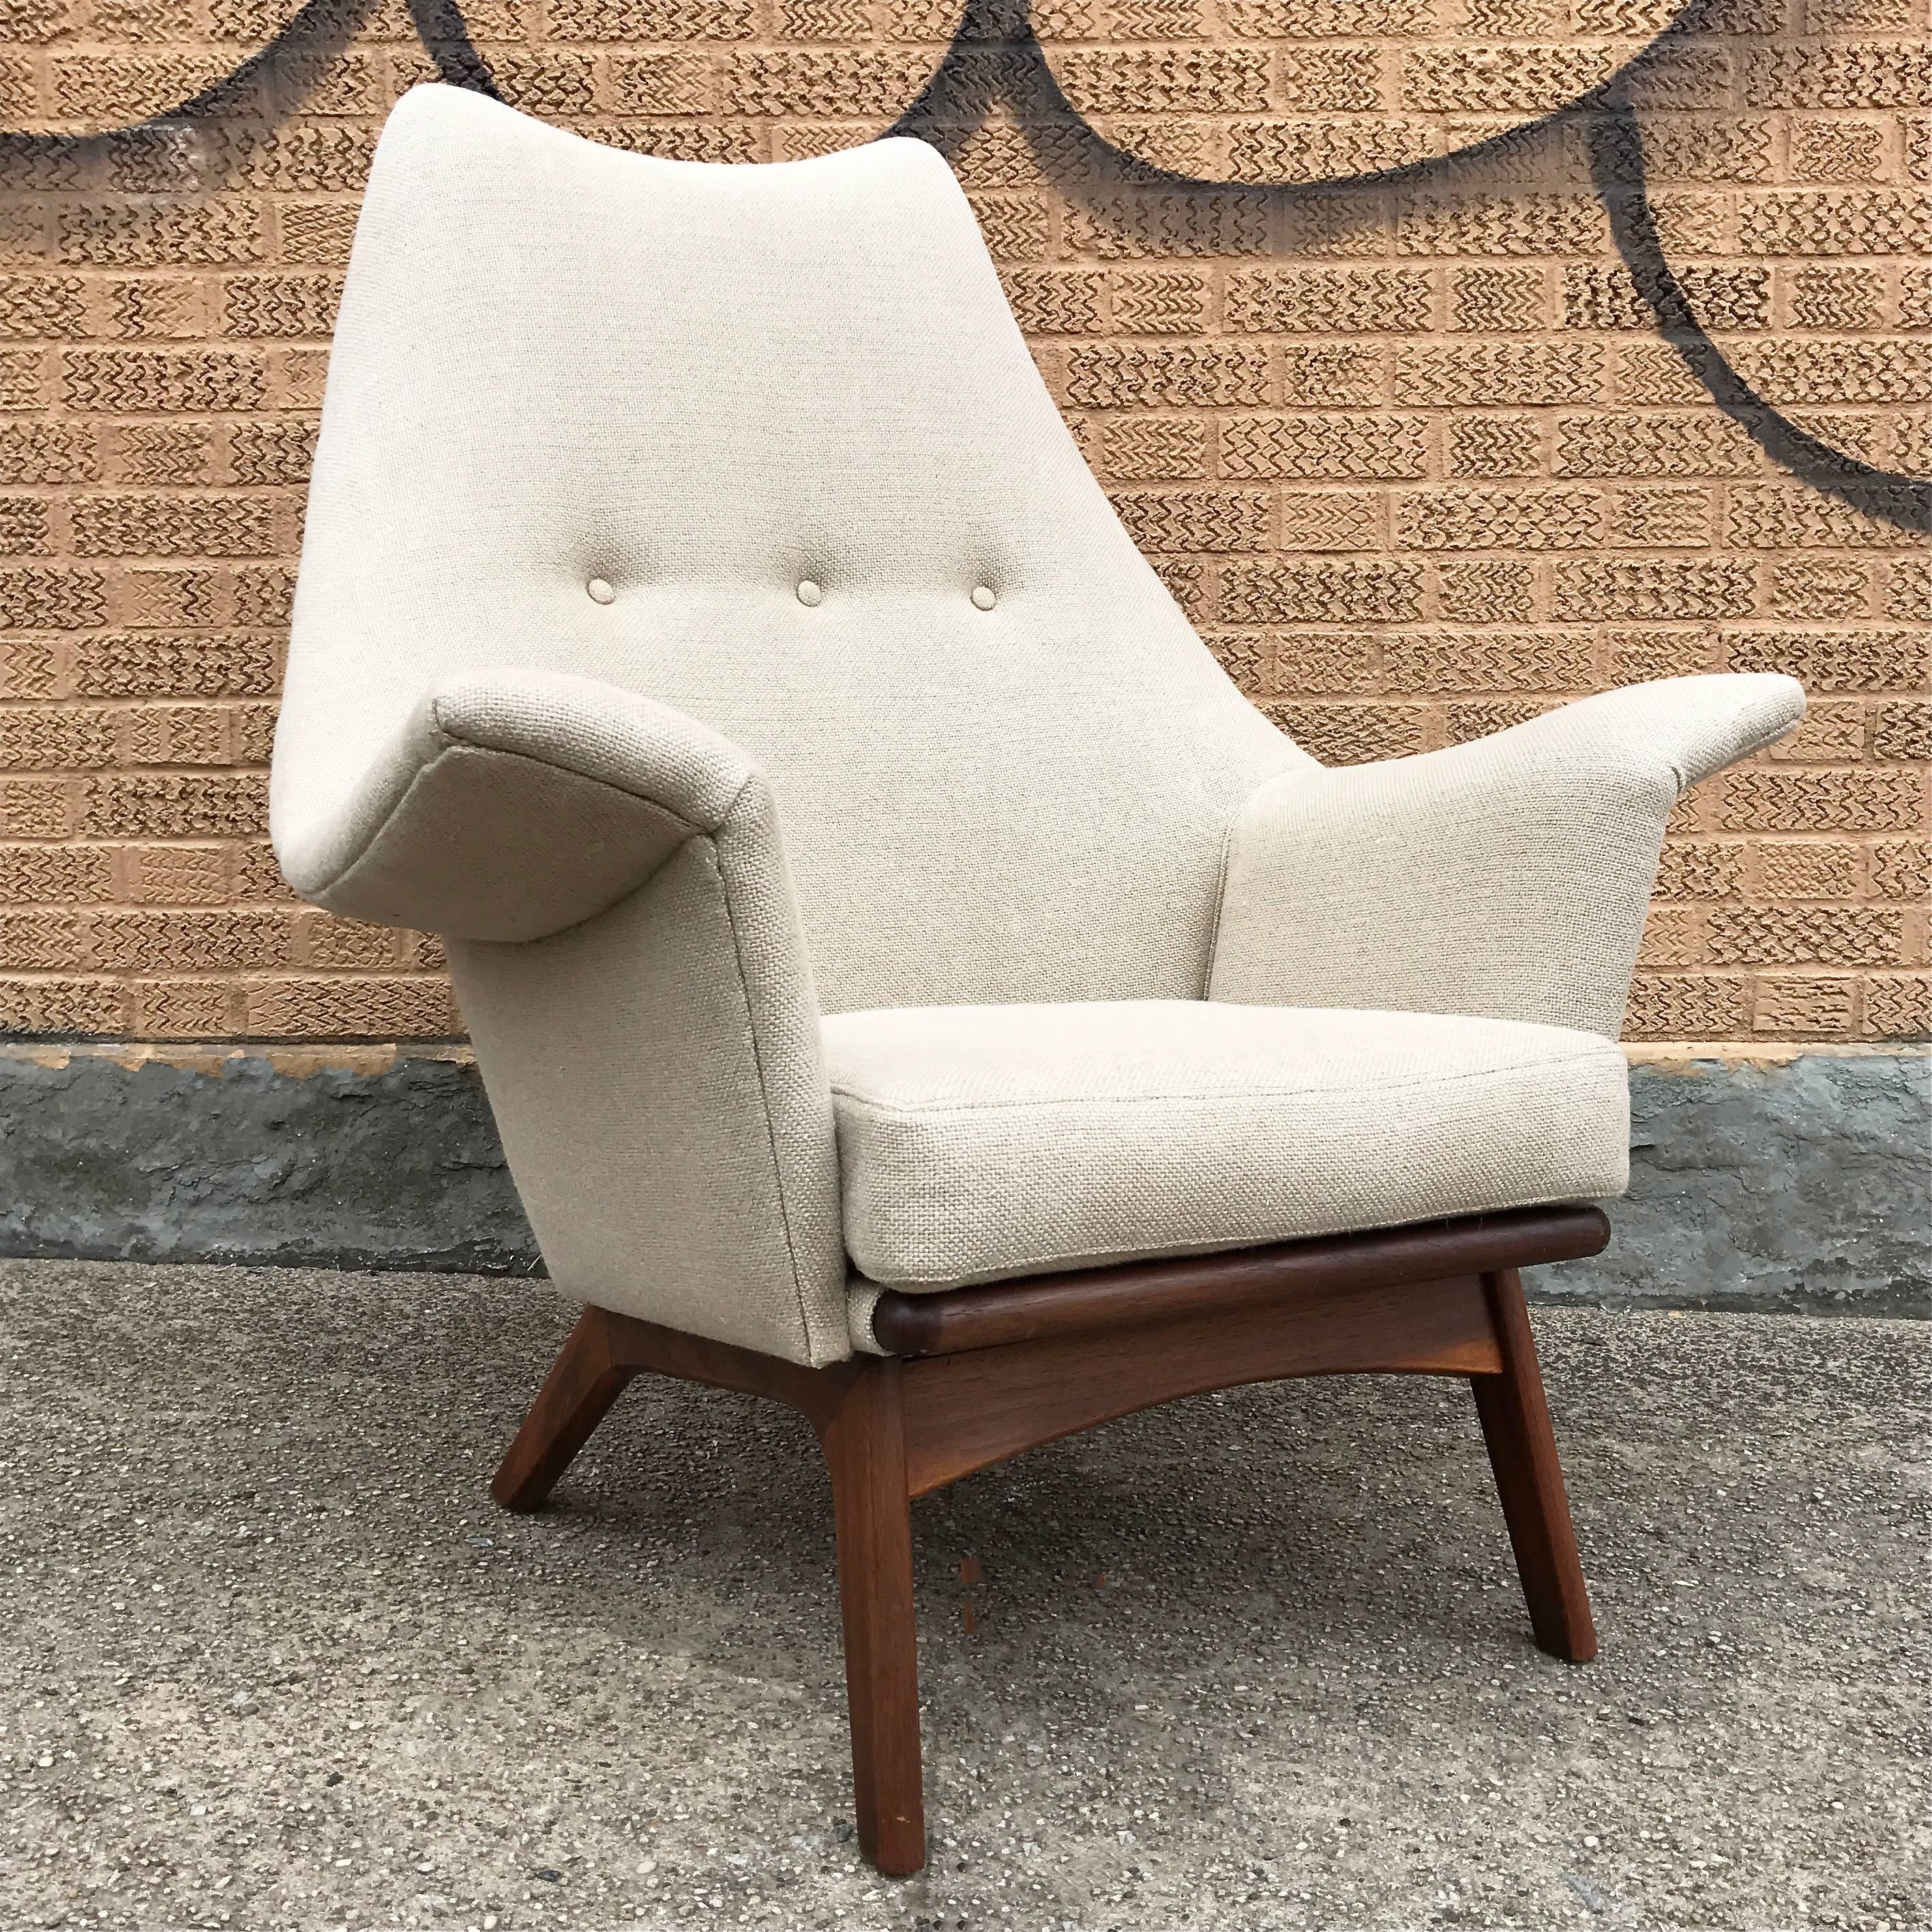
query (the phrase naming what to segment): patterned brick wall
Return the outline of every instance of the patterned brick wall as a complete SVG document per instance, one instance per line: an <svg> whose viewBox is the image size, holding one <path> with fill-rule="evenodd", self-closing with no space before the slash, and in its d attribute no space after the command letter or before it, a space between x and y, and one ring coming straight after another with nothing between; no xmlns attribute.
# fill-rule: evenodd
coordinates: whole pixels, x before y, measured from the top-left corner
<svg viewBox="0 0 1932 1932"><path fill-rule="evenodd" d="M1040 0L1032 20L913 0L423 0L433 50L397 0L1 0L0 175L0 1030L158 1037L442 1036L458 1028L430 940L346 925L290 900L262 841L264 766L329 327L368 158L386 105L440 66L600 140L690 158L754 163L868 139L905 112L955 159L1046 375L1132 530L1245 688L1315 753L1336 762L1400 755L1492 732L1572 695L1636 679L1719 668L1790 670L1814 694L1813 717L1786 745L1694 794L1673 823L1629 1027L1636 1038L1885 1040L1928 1030L1927 681L1932 587L1910 480L1932 473L1932 152L1923 0L1726 0L1636 58L1670 13L1646 0ZM1646 178L1655 247L1731 368L1777 412L1740 428L1655 323L1639 187ZM1556 111L1606 80L1625 118ZM1635 125L1647 166L1609 136ZM1821 488L1838 451L1850 492Z"/></svg>

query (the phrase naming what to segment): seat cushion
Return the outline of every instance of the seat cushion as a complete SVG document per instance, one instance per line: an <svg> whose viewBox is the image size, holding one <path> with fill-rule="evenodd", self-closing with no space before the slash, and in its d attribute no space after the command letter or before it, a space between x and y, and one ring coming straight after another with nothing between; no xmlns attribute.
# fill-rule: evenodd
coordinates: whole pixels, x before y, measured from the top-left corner
<svg viewBox="0 0 1932 1932"><path fill-rule="evenodd" d="M1616 1196L1628 1185L1628 1081L1621 1048L1603 1036L1539 1024L1403 1012L1300 1009L1190 1000L880 1009L830 1016L823 1024L836 1114L846 1247L861 1276L905 1290L930 1290L1139 1257L1214 1250L1535 1204Z"/></svg>

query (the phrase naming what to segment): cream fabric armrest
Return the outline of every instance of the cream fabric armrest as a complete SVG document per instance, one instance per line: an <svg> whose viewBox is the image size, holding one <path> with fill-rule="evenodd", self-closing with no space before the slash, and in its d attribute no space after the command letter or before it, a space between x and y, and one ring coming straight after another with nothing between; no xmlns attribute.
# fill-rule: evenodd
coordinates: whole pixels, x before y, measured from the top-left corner
<svg viewBox="0 0 1932 1932"><path fill-rule="evenodd" d="M649 879L688 838L716 832L757 770L744 752L705 725L652 700L593 680L538 670L502 669L448 679L428 693L376 758L344 806L310 818L284 789L272 794L272 831L285 877L303 896L347 916L476 940L523 941L554 933L605 910Z"/></svg>
<svg viewBox="0 0 1932 1932"><path fill-rule="evenodd" d="M763 772L727 739L673 709L602 682L554 672L495 670L446 680L424 698L343 806L303 820L296 796L276 800L276 849L293 886L346 915L439 932L519 1191L554 1282L567 1295L694 1334L818 1365L850 1353L833 1118L811 965L775 801Z"/></svg>
<svg viewBox="0 0 1932 1932"><path fill-rule="evenodd" d="M1626 688L1584 700L1493 736L1425 755L1348 768L1297 770L1263 783L1245 802L1231 834L1208 997L1242 1003L1388 1008L1511 1018L1618 1034L1668 814L1684 789L1784 735L1803 715L1802 689L1781 675L1685 677Z"/></svg>

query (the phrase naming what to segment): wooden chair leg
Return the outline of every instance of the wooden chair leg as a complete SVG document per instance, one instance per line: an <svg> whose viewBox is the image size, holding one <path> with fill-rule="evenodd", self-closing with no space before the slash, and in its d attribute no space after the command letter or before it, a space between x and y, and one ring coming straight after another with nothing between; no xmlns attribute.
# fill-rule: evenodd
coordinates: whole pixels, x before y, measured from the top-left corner
<svg viewBox="0 0 1932 1932"><path fill-rule="evenodd" d="M1475 1401L1538 1646L1546 1652L1571 1662L1587 1662L1597 1654L1597 1640L1536 1352L1519 1275L1513 1268L1483 1277L1503 1365L1502 1373L1472 1377Z"/></svg>
<svg viewBox="0 0 1932 1932"><path fill-rule="evenodd" d="M925 1862L925 1846L910 1502L902 1404L902 1372L898 1361L884 1360L867 1364L820 1431L833 1490L859 1844L866 1856L883 1874L900 1876L916 1872Z"/></svg>
<svg viewBox="0 0 1932 1932"><path fill-rule="evenodd" d="M524 1423L495 1474L490 1490L499 1503L513 1511L529 1512L538 1508L636 1371L636 1366L619 1360L612 1345L610 1315L598 1307L586 1306L556 1359Z"/></svg>

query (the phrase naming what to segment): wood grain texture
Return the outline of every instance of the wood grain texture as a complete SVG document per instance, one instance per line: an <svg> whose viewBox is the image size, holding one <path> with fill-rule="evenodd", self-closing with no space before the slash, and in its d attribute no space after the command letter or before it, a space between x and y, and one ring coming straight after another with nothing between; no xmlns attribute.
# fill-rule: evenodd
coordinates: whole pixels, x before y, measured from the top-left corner
<svg viewBox="0 0 1932 1932"><path fill-rule="evenodd" d="M491 1493L504 1508L523 1514L538 1509L635 1372L634 1366L618 1364L610 1347L610 1325L616 1318L600 1308L585 1307L492 1479Z"/></svg>
<svg viewBox="0 0 1932 1932"><path fill-rule="evenodd" d="M1210 1255L1142 1262L929 1294L882 1293L872 1312L873 1334L882 1348L901 1356L936 1354L1160 1322L1282 1302L1305 1294L1340 1288L1430 1281L1595 1254L1608 1241L1609 1222L1594 1206L1561 1204L1293 1242Z"/></svg>
<svg viewBox="0 0 1932 1932"><path fill-rule="evenodd" d="M1538 1646L1550 1654L1572 1662L1587 1662L1597 1654L1597 1639L1534 1341L1519 1276L1512 1269L1490 1274L1484 1284L1503 1363L1502 1373L1472 1378L1475 1401Z"/></svg>
<svg viewBox="0 0 1932 1932"><path fill-rule="evenodd" d="M584 1311L497 1474L494 1493L512 1509L537 1508L629 1379L640 1372L661 1374L778 1400L807 1416L823 1446L832 1491L859 1843L881 1873L904 1876L925 1858L910 1499L1022 1451L1137 1409L1217 1388L1303 1376L1361 1372L1460 1375L1471 1380L1538 1644L1580 1662L1595 1654L1595 1639L1520 1280L1502 1252L1551 1259L1595 1251L1607 1228L1594 1209L1566 1208L1021 1282L923 1299L907 1313L927 1352L808 1368L592 1307Z"/></svg>
<svg viewBox="0 0 1932 1932"><path fill-rule="evenodd" d="M833 1490L858 1839L866 1856L882 1872L898 1876L916 1871L925 1861L925 1844L910 1504L903 1425L904 1371L897 1362L880 1360L855 1378L820 1433Z"/></svg>
<svg viewBox="0 0 1932 1932"><path fill-rule="evenodd" d="M1501 1365L1480 1276L1466 1276L1444 1282L1307 1291L1292 1300L1106 1333L1085 1333L920 1358L906 1364L908 1471L915 1496L1034 1447L1144 1407L1216 1388L1300 1376L1374 1371L1469 1375L1494 1372Z"/></svg>

